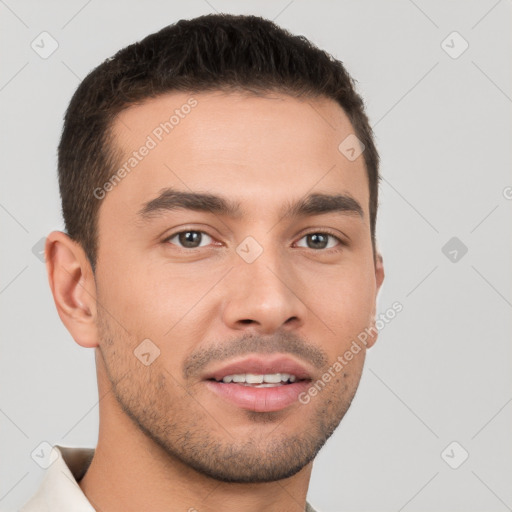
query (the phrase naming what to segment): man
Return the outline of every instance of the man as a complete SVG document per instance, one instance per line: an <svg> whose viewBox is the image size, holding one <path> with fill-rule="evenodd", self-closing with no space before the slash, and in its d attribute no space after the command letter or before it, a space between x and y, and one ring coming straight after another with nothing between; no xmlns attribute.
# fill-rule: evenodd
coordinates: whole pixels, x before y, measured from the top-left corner
<svg viewBox="0 0 512 512"><path fill-rule="evenodd" d="M362 101L343 65L301 37L292 35L268 21L254 16L210 15L178 22L122 50L95 69L79 86L67 111L59 151L59 184L67 233L51 232L46 243L48 279L60 317L78 345L95 349L100 406L99 439L95 450L59 446L40 490L22 510L125 511L313 511L306 498L314 458L343 418L357 390L367 349L376 342L376 297L385 275L374 234L378 194L378 156Z"/></svg>

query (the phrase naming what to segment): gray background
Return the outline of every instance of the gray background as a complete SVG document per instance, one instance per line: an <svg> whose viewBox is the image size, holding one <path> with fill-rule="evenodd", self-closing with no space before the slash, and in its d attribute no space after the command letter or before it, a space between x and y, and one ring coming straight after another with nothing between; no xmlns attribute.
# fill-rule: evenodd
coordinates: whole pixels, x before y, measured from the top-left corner
<svg viewBox="0 0 512 512"><path fill-rule="evenodd" d="M181 2L20 1L0 0L1 40L0 102L2 107L0 217L1 228L0 281L1 346L0 369L0 510L16 510L35 490L45 473L29 456L42 441L73 446L96 446L98 422L98 401L93 351L79 347L61 324L53 303L43 264L31 250L51 229L62 228L56 174L56 151L65 108L80 80L95 66L121 48L170 23L214 11L259 14L309 38L344 62L357 81L366 102L382 159L382 180L378 238L385 259L386 279L379 298L380 312L399 300L404 310L382 331L377 345L370 352L359 390L350 411L316 460L308 498L320 511L512 511L512 483L511 288L511 123L512 1L321 1L229 2L220 0ZM45 60L30 47L42 31L48 31L60 47ZM463 449L470 457L455 470L462 459ZM442 249L453 236L455 245ZM455 440L456 447L440 454ZM465 40L470 46L460 56Z"/></svg>

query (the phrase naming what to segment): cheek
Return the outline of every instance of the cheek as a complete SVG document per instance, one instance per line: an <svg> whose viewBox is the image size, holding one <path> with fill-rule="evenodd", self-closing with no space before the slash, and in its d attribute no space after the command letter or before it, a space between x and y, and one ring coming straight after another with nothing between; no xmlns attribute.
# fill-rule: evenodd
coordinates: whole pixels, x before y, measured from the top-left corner
<svg viewBox="0 0 512 512"><path fill-rule="evenodd" d="M146 264L135 269L118 261L111 272L98 271L98 300L112 316L135 337L143 339L147 338L167 344L172 338L185 329L187 333L200 327L197 323L197 317L200 312L205 318L208 312L203 309L209 304L208 300L202 300L226 270L197 271L190 266L183 265L180 269L165 265L158 267Z"/></svg>
<svg viewBox="0 0 512 512"><path fill-rule="evenodd" d="M325 278L321 290L314 295L315 312L336 334L336 336L344 339L348 336L355 336L371 323L375 306L375 294L376 288L373 268L357 266L347 267L335 274Z"/></svg>
<svg viewBox="0 0 512 512"><path fill-rule="evenodd" d="M142 268L136 270L124 265L119 261L114 264L106 265L98 269L97 285L98 293L98 301L108 313L112 320L119 324L134 337L150 338L163 331L163 323L171 323L171 315L167 319L165 313L171 313L173 309L169 309L168 299L162 292L162 283L155 283Z"/></svg>

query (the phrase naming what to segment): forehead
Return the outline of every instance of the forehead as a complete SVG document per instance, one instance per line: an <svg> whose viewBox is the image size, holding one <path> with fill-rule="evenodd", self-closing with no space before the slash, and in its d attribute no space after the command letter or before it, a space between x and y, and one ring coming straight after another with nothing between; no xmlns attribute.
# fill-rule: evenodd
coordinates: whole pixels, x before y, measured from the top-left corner
<svg viewBox="0 0 512 512"><path fill-rule="evenodd" d="M121 202L131 210L147 202L167 187L188 191L208 192L231 197L260 209L264 205L271 209L271 203L317 191L345 193L356 196L366 211L368 198L368 186L363 156L351 161L339 149L340 144L355 132L348 118L338 103L326 98L307 98L297 99L282 93L271 93L261 96L245 93L216 92L196 93L175 92L157 97L127 109L120 114L113 125L114 141L122 156L118 169L124 167L123 178L118 180L105 199L101 209L115 208Z"/></svg>

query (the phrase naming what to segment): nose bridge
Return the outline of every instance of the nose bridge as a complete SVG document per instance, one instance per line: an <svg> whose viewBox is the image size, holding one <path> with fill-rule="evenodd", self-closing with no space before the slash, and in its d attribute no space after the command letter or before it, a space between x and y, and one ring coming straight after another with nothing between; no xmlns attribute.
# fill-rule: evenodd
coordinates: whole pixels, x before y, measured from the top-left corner
<svg viewBox="0 0 512 512"><path fill-rule="evenodd" d="M269 333L284 326L292 323L297 326L303 322L306 311L305 305L301 301L293 290L293 284L298 282L292 277L293 269L286 261L284 253L277 247L269 244L265 247L257 247L254 240L248 240L237 248L237 256L239 260L232 271L230 292L224 308L224 320L231 328L240 329L244 326L250 326L261 332Z"/></svg>

